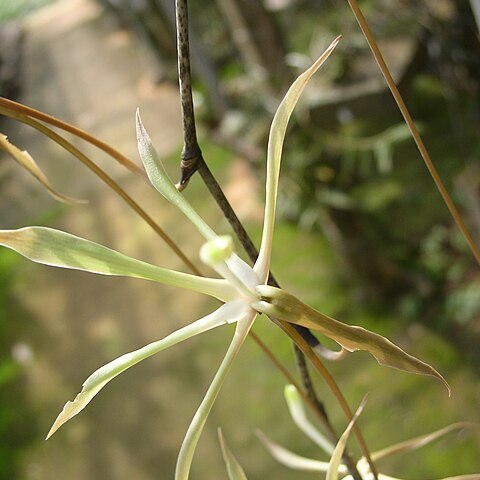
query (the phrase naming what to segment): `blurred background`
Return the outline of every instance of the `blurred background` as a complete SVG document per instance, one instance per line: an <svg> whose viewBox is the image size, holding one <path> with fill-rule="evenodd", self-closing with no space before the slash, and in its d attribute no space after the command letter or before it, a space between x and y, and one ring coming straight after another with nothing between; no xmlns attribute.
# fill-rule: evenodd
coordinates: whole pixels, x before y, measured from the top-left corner
<svg viewBox="0 0 480 480"><path fill-rule="evenodd" d="M368 354L356 353L329 367L354 408L366 392L371 392L360 423L372 451L461 420L480 422L480 272L441 200L375 64L345 0L191 0L190 9L194 95L200 140L204 156L257 245L261 234L266 139L273 113L289 84L339 34L344 35L339 47L309 85L290 127L285 147L272 269L280 284L323 312L341 320L375 330L436 367L448 380L454 393L450 399L439 382L379 367ZM52 479L89 480L173 478L176 456L189 423L227 347L232 331L228 326L179 345L131 369L109 385L83 413L46 442L43 438L66 401L76 395L87 375L109 360L157 339L213 310L215 303L200 296L138 280L104 277L34 265L5 249L0 249L0 479ZM0 5L0 93L84 128L138 162L134 126L134 110L140 106L144 122L173 178L178 178L182 135L177 83L173 0L1 0ZM364 0L361 4L437 167L478 244L480 240L480 50L477 0ZM60 228L162 266L187 269L139 218L93 175L61 149L32 129L1 117L0 128L18 147L29 151L59 191L90 203L66 206L55 202L6 156L0 156L0 228L45 225ZM299 454L325 460L323 454L294 428L282 397L285 380L253 342L247 341L210 417L195 457L192 478L226 478L215 431L219 425L250 479L314 479L319 475L288 471L269 456L253 434L256 427ZM473 430L453 434L415 453L388 459L377 466L384 473L410 479L438 478L480 471L480 435ZM74 138L74 143L106 170L160 223L196 264L201 241L194 229L146 184L91 147ZM230 231L199 178L193 178L185 194L219 233ZM292 346L266 319L259 319L254 330L294 373ZM314 375L318 392L339 432L347 424L323 382Z"/></svg>

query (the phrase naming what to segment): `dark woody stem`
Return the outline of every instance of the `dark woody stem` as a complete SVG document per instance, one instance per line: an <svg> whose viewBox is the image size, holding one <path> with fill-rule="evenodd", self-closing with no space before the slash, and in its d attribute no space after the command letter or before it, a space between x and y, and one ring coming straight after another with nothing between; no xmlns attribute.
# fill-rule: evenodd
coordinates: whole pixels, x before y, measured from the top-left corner
<svg viewBox="0 0 480 480"><path fill-rule="evenodd" d="M176 0L177 49L178 57L178 66L184 141L181 157L181 177L178 186L179 190L183 190L191 177L197 170L208 189L223 213L252 262L256 262L258 251L225 196L221 188L205 162L197 140L191 84L187 0ZM304 355L294 341L294 349L301 380L310 401L309 403L323 421L330 435L335 442L338 438L329 419L323 404L316 395L306 364ZM304 327L293 326L297 332L311 347L318 344L318 340ZM347 452L344 457L351 473L355 480L361 480L361 477ZM280 287L274 278L270 273L269 284L273 286Z"/></svg>
<svg viewBox="0 0 480 480"><path fill-rule="evenodd" d="M178 189L182 190L186 185L188 181L198 168L198 164L202 156L200 148L197 140L192 91L190 69L189 34L188 8L186 0L176 0L176 16L177 38L178 65L179 81L184 140L184 142L181 158L181 177Z"/></svg>

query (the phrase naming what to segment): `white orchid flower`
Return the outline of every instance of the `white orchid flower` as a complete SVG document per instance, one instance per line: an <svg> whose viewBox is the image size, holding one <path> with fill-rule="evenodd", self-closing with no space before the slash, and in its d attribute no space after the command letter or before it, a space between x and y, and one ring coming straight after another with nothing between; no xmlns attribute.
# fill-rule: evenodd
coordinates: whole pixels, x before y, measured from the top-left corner
<svg viewBox="0 0 480 480"><path fill-rule="evenodd" d="M335 446L307 419L300 394L293 385L286 385L284 392L285 398L292 418L299 429L311 439L330 457L329 461L322 461L301 456L283 447L270 439L262 431L257 430L256 435L274 458L280 463L291 469L302 471L321 472L325 473L326 480L353 480L353 476L349 474L348 467L343 462L343 456L350 433L365 405L366 396L362 402ZM466 422L457 422L430 433L413 438L390 446L371 454L372 461L377 462L388 457L418 449L434 441L455 430L459 430L477 425ZM356 464L356 469L363 480L373 480L374 476L365 457L361 457ZM440 480L480 480L480 473L444 478ZM402 479L378 473L377 480L402 480Z"/></svg>
<svg viewBox="0 0 480 480"><path fill-rule="evenodd" d="M346 325L317 312L283 291L267 285L270 265L281 154L287 125L293 110L307 82L330 55L338 43L340 36L331 44L320 58L293 83L277 110L271 126L267 154L266 202L263 233L259 256L252 269L233 252L233 242L229 237L218 236L204 221L176 188L168 176L137 113L137 134L139 153L149 178L154 187L192 222L206 241L200 252L201 259L218 273L223 279L206 278L166 269L137 260L93 242L64 232L43 227L28 227L17 230L0 230L0 244L12 249L35 262L58 267L81 270L99 274L135 277L184 288L215 297L225 303L214 312L174 332L161 340L149 344L140 349L123 355L100 368L84 381L82 390L73 401L67 402L48 434L47 439L63 424L81 411L106 384L122 372L150 356L191 337L227 323L236 323L236 329L230 346L205 396L190 425L180 451L176 471L176 480L184 480L188 478L194 451L206 420L226 376L258 313L265 313L286 321L313 328L335 340L348 351L367 350L382 364L419 374L431 375L444 380L433 368L409 355L381 336L358 327Z"/></svg>

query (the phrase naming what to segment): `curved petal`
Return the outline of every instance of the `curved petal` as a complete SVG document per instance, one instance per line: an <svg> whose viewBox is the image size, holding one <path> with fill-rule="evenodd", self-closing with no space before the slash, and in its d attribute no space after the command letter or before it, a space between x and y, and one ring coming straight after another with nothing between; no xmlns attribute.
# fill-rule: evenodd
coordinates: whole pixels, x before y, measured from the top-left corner
<svg viewBox="0 0 480 480"><path fill-rule="evenodd" d="M379 364L416 374L432 376L442 381L450 394L450 387L441 374L431 366L406 352L386 338L378 334L357 326L349 325L338 321L321 313L305 304L292 295L280 289L266 285L261 285L256 288L263 300L252 304L253 308L262 313L273 316L285 321L306 327L319 332L327 336L349 351L363 350L367 351L375 357Z"/></svg>
<svg viewBox="0 0 480 480"><path fill-rule="evenodd" d="M59 193L53 188L45 175L31 156L26 150L22 151L17 147L8 141L7 136L0 133L0 150L4 150L6 152L19 164L41 183L51 196L58 201L69 204L74 203L89 203L86 201L73 198Z"/></svg>
<svg viewBox="0 0 480 480"><path fill-rule="evenodd" d="M174 184L169 177L164 167L140 118L139 110L137 108L136 117L136 123L138 148L141 159L151 183L166 199L180 210L195 226L204 237L209 240L215 237L215 233L198 214L196 211L185 198L176 188Z"/></svg>
<svg viewBox="0 0 480 480"><path fill-rule="evenodd" d="M0 244L17 252L35 262L56 267L74 269L99 274L140 278L180 287L209 295L226 302L235 297L233 290L224 280L206 278L162 268L127 256L116 251L91 241L57 230L44 227L26 227L18 230L0 230Z"/></svg>
<svg viewBox="0 0 480 480"><path fill-rule="evenodd" d="M292 469L306 471L310 471L327 472L330 463L312 459L298 455L286 449L270 439L261 431L258 429L255 433L273 457L279 462ZM343 473L347 473L347 468L343 465L339 465L339 472Z"/></svg>
<svg viewBox="0 0 480 480"><path fill-rule="evenodd" d="M218 429L218 434L222 452L222 455L227 468L227 473L230 480L248 480L241 466L236 458L231 451L224 437L221 429Z"/></svg>
<svg viewBox="0 0 480 480"><path fill-rule="evenodd" d="M68 401L55 421L48 434L47 439L51 437L62 425L82 411L100 390L114 378L132 366L161 351L189 338L226 323L238 321L240 315L244 314L244 305L236 301L224 305L205 317L174 332L163 339L149 344L137 350L125 354L103 366L87 378L83 385L82 390L73 401Z"/></svg>
<svg viewBox="0 0 480 480"><path fill-rule="evenodd" d="M259 283L258 277L250 266L234 253L234 246L232 238L227 235L224 236L218 236L206 242L200 249L200 259L207 265L212 268L221 276L225 279L244 297L254 300L257 296L254 289Z"/></svg>
<svg viewBox="0 0 480 480"><path fill-rule="evenodd" d="M219 368L206 394L194 416L182 444L177 461L175 476L175 480L188 480L194 453L205 423L226 377L256 317L257 313L251 310L243 319L238 321L233 339Z"/></svg>
<svg viewBox="0 0 480 480"><path fill-rule="evenodd" d="M319 343L319 344L312 348L314 351L323 358L327 360L336 362L344 359L348 355L349 351L342 347L339 351L332 350Z"/></svg>
<svg viewBox="0 0 480 480"><path fill-rule="evenodd" d="M430 433L401 442L395 444L373 453L371 455L372 461L377 461L383 458L405 452L417 449L424 446L449 433L454 430L477 426L477 425L467 422L457 422L459 423L454 423Z"/></svg>
<svg viewBox="0 0 480 480"><path fill-rule="evenodd" d="M340 472L341 462L348 439L351 431L358 417L361 413L364 407L366 400L365 396L346 429L340 438L331 457L329 465L326 476L326 480L338 480L338 475Z"/></svg>
<svg viewBox="0 0 480 480"><path fill-rule="evenodd" d="M291 385L287 385L284 390L284 394L289 410L291 417L299 429L313 441L324 451L329 455L332 455L335 447L307 418L302 400L295 386Z"/></svg>
<svg viewBox="0 0 480 480"><path fill-rule="evenodd" d="M234 253L228 258L225 262L232 273L233 273L248 287L252 289L259 285L260 281L257 275L253 269L242 259Z"/></svg>
<svg viewBox="0 0 480 480"><path fill-rule="evenodd" d="M267 150L266 206L265 204L264 224L260 252L254 268L262 283L266 283L270 266L270 256L272 243L275 215L279 173L284 139L289 120L295 106L304 88L309 80L325 61L333 51L341 37L337 37L317 61L292 84L278 108L276 112L271 126Z"/></svg>

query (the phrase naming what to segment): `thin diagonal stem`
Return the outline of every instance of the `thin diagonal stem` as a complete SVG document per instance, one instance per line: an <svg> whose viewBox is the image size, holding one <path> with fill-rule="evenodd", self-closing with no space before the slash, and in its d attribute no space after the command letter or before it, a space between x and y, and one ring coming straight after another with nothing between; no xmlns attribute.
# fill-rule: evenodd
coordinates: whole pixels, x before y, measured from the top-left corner
<svg viewBox="0 0 480 480"><path fill-rule="evenodd" d="M293 384L307 405L308 404L319 419L328 432L332 440L337 443L339 438L337 434L330 423L325 421L327 417L323 406L318 400L316 396L312 396L309 391L305 390L293 377L290 373L278 360L272 353L265 343L252 331L250 331L250 335L262 350L270 359L281 373L286 377L290 384ZM356 480L362 480L358 473L354 462L351 456L346 451L343 456L344 461ZM305 356L302 354L296 358L297 360L305 362ZM324 415L319 414L323 411ZM307 381L311 381L309 377Z"/></svg>
<svg viewBox="0 0 480 480"><path fill-rule="evenodd" d="M47 114L27 106L2 97L0 97L0 106L5 108L11 111L15 111L44 122L68 132L84 140L100 149L109 155L122 165L128 169L133 173L147 179L145 172L136 164L110 145L87 132L81 129Z"/></svg>
<svg viewBox="0 0 480 480"><path fill-rule="evenodd" d="M310 406L328 432L331 438L334 442L338 442L338 436L329 422L325 422L325 415L318 414L320 411L324 411L323 406L320 409L317 403L317 399L312 397L296 380L286 368L282 365L263 341L251 330L250 335L252 338L262 350L267 355L277 368L286 378L290 384L294 385L297 390L305 402L310 405ZM302 359L305 360L305 358L302 354Z"/></svg>
<svg viewBox="0 0 480 480"><path fill-rule="evenodd" d="M258 256L258 251L230 204L225 196L223 191L216 180L203 158L201 158L198 163L197 170L212 196L222 211L223 214L227 220L251 261L254 262ZM277 283L271 274L270 278L276 286Z"/></svg>
<svg viewBox="0 0 480 480"><path fill-rule="evenodd" d="M176 0L176 16L177 38L178 62L179 84L180 89L184 142L181 158L181 174L180 187L185 186L189 179L195 172L197 168L199 159L201 158L201 151L197 140L191 82L190 66L189 37L188 7L186 0Z"/></svg>
<svg viewBox="0 0 480 480"><path fill-rule="evenodd" d="M169 236L153 219L121 186L84 154L64 138L56 133L48 127L24 114L10 111L0 106L0 113L15 119L31 126L50 138L55 142L64 148L79 160L122 198L167 244L182 260L194 274L201 275L198 269L188 258Z"/></svg>
<svg viewBox="0 0 480 480"><path fill-rule="evenodd" d="M480 249L476 244L474 239L446 189L431 159L420 135L398 89L374 37L364 16L356 0L347 0L365 37L379 67L394 98L398 107L401 112L428 170L433 180L452 216L457 226L462 233L479 265L480 263Z"/></svg>

